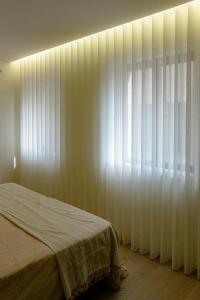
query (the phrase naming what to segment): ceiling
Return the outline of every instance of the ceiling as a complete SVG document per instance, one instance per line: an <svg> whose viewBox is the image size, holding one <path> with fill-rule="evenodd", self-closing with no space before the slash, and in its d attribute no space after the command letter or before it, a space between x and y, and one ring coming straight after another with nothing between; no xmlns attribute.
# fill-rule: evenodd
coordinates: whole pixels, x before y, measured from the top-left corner
<svg viewBox="0 0 200 300"><path fill-rule="evenodd" d="M115 26L165 9L187 2L187 0L0 0L0 61L11 61L60 44Z"/></svg>

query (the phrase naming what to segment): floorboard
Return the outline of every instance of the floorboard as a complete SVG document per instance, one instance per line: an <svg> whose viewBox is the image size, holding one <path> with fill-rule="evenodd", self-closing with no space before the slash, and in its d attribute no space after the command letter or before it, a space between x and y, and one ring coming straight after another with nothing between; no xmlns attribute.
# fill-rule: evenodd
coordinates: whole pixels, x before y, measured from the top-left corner
<svg viewBox="0 0 200 300"><path fill-rule="evenodd" d="M172 272L170 264L161 265L158 260L150 260L148 256L140 255L132 252L129 248L121 247L120 249L121 257L129 272L129 276L122 282L121 290L118 292L112 292L105 282L100 283L95 287L91 289L80 297L79 300L145 300L200 300L200 281L196 280L195 275L191 276L185 276L182 271Z"/></svg>

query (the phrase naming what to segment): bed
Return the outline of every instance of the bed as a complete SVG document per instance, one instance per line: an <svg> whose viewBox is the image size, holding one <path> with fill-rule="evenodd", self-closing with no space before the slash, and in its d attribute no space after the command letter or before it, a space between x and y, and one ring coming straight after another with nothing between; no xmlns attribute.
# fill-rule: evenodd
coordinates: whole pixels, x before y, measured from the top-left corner
<svg viewBox="0 0 200 300"><path fill-rule="evenodd" d="M110 223L96 216L57 200L45 196L13 183L0 184L0 299L4 300L29 300L39 298L45 300L53 299L56 300L73 299L86 290L92 285L105 277L113 288L118 289L120 284L120 278L122 274L122 270L119 259L116 235Z"/></svg>

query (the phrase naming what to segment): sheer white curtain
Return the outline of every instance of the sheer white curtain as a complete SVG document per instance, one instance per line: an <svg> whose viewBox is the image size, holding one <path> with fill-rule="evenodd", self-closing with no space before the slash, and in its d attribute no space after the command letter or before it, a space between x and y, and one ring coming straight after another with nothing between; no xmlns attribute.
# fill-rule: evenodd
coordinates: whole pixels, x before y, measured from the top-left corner
<svg viewBox="0 0 200 300"><path fill-rule="evenodd" d="M172 259L173 270L183 266L187 275L196 269L200 280L200 234L199 230L200 196L199 188L200 154L200 4L196 1L168 11L111 29L91 36L35 55L20 61L21 75L21 183L36 190L64 200L107 218L115 224L123 243L131 243L132 249L144 253L150 253L151 259L160 256L161 263Z"/></svg>

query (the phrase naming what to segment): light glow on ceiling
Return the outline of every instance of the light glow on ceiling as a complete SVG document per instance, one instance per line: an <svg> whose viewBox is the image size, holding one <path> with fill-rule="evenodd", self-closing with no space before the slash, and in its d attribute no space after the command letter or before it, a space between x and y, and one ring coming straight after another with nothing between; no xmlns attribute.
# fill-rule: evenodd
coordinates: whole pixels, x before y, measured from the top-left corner
<svg viewBox="0 0 200 300"><path fill-rule="evenodd" d="M141 20L145 20L152 17L159 16L166 13L173 13L180 8L184 8L183 7L187 8L190 6L196 5L200 5L200 0L193 0L186 3L158 12L151 15L146 16L129 22L116 26L113 27L96 33L85 36L76 40L70 41L54 47L40 51L38 52L13 61L13 63L20 62L24 60L33 58L37 56L37 55L44 54L52 50L58 49L64 46L68 46L67 45L79 42L88 38L90 38L100 34L114 30L119 29L127 25L129 25L135 22L137 22Z"/></svg>

